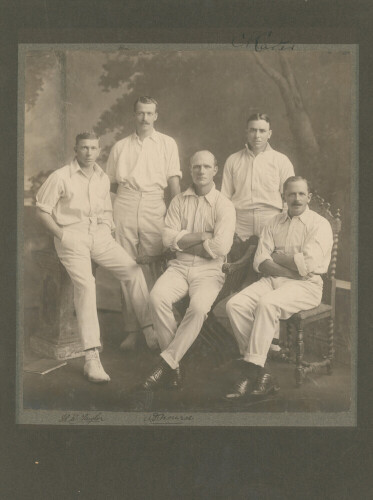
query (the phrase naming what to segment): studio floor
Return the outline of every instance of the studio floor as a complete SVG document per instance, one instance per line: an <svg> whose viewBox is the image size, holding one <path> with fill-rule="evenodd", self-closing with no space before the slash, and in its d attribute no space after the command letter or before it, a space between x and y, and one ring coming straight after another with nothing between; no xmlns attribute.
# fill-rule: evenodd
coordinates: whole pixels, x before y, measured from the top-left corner
<svg viewBox="0 0 373 500"><path fill-rule="evenodd" d="M332 376L310 373L301 387L297 388L294 381L294 365L276 361L269 361L270 372L277 377L281 390L276 394L258 398L248 397L234 404L226 402L223 397L226 391L230 389L234 375L231 365L218 366L209 348L194 349L184 360L184 386L182 391L160 390L145 397L135 388L158 361L158 355L149 351L144 342L140 343L137 350L131 353L124 353L119 350L122 335L121 313L101 311L99 316L104 345L101 357L103 365L111 378L110 383L97 385L89 382L83 376L84 358L67 359L67 365L44 375L23 372L23 409L40 409L70 411L102 411L125 412L131 411L214 412L240 411L247 412L340 412L349 410L351 402L351 369L348 365L335 364ZM26 349L24 363L41 357Z"/></svg>

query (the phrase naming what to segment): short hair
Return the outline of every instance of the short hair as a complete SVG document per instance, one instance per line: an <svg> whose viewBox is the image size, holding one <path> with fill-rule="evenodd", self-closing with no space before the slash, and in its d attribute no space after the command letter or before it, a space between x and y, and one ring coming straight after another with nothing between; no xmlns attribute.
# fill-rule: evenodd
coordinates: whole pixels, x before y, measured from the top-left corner
<svg viewBox="0 0 373 500"><path fill-rule="evenodd" d="M297 175L299 176L292 176L286 179L286 180L283 185L283 192L284 194L287 188L290 183L299 181L303 181L305 182L307 186L308 194L311 192L310 188L311 188L309 181L305 178L301 176Z"/></svg>
<svg viewBox="0 0 373 500"><path fill-rule="evenodd" d="M190 161L190 165L192 168L193 164L193 159L197 154L202 153L207 153L211 155L213 159L214 166L217 167L218 165L216 157L209 151L207 150L201 150L196 152L191 156Z"/></svg>
<svg viewBox="0 0 373 500"><path fill-rule="evenodd" d="M139 96L134 103L134 110L136 113L136 108L138 103L149 104L154 104L155 106L155 112L159 111L158 110L158 102L153 98L149 96Z"/></svg>
<svg viewBox="0 0 373 500"><path fill-rule="evenodd" d="M268 115L263 113L255 113L251 115L250 115L246 122L247 126L251 121L262 120L266 121L269 125L269 129L271 129L271 123L270 119Z"/></svg>
<svg viewBox="0 0 373 500"><path fill-rule="evenodd" d="M75 139L75 146L77 146L81 140L89 139L91 140L95 140L99 141L99 136L93 131L85 131L78 134L77 135Z"/></svg>

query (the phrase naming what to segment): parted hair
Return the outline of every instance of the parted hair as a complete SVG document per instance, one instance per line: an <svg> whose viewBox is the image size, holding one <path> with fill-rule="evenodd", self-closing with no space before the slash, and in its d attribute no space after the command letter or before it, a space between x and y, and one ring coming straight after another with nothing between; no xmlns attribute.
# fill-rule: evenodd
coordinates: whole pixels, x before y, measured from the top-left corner
<svg viewBox="0 0 373 500"><path fill-rule="evenodd" d="M99 141L99 136L93 131L83 131L76 135L75 142L75 146L77 146L81 140L89 139L91 140L95 140Z"/></svg>
<svg viewBox="0 0 373 500"><path fill-rule="evenodd" d="M262 120L266 121L269 125L270 130L271 128L271 123L270 119L268 115L263 113L255 113L251 115L250 115L248 119L247 120L247 124L248 126L249 122L258 120Z"/></svg>
<svg viewBox="0 0 373 500"><path fill-rule="evenodd" d="M155 106L155 112L159 111L158 110L158 102L153 98L149 96L139 96L134 103L134 110L136 113L136 108L138 103L149 104L154 104Z"/></svg>
<svg viewBox="0 0 373 500"><path fill-rule="evenodd" d="M311 187L309 181L305 178L301 176L297 175L299 176L292 176L286 179L286 180L283 185L283 193L285 193L288 186L290 184L293 182L299 181L303 181L306 183L308 192L309 194L311 191Z"/></svg>

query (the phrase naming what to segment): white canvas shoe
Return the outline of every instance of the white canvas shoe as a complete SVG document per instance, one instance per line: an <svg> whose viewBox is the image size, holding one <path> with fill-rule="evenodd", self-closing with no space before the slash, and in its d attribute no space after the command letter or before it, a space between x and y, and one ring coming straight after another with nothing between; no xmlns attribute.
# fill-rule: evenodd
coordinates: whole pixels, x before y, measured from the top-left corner
<svg viewBox="0 0 373 500"><path fill-rule="evenodd" d="M102 383L109 382L110 378L103 368L100 359L97 349L93 349L86 352L86 356L84 368L84 375L87 377L89 381L96 383Z"/></svg>

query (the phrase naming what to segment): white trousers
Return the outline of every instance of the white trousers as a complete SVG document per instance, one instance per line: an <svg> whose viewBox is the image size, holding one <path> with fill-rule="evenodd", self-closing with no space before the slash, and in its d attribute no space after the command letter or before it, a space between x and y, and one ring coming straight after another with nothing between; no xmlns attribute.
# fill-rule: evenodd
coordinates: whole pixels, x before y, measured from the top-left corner
<svg viewBox="0 0 373 500"><path fill-rule="evenodd" d="M161 255L164 249L162 241L162 232L166 210L164 199L164 192L160 190L153 192L142 192L128 189L120 184L113 204L116 241L123 247L130 256L134 259L140 255ZM131 300L126 291L124 291L122 304L125 327L126 332L136 331L140 329L140 326L132 306ZM141 266L149 289L150 291L160 274L160 265L156 265L149 266Z"/></svg>
<svg viewBox="0 0 373 500"><path fill-rule="evenodd" d="M320 305L322 294L322 285L308 280L296 280L280 277L263 277L257 282L249 286L229 300L226 306L226 310L241 354L244 360L263 367L265 363L272 340L279 329L279 320L288 318L292 315L302 310L307 310Z"/></svg>
<svg viewBox="0 0 373 500"><path fill-rule="evenodd" d="M159 278L150 294L150 305L154 327L161 350L163 359L174 369L178 367L180 361L197 337L212 305L223 285L225 277L221 271L221 265L205 265L189 267L175 260L163 275ZM172 309L173 304L189 293L190 299L190 304L178 328Z"/></svg>
<svg viewBox="0 0 373 500"><path fill-rule="evenodd" d="M149 308L149 294L143 274L139 266L115 240L111 235L110 229L106 224L86 223L80 223L65 227L62 240L55 238L55 248L60 259L67 271L73 283L74 289L74 302L80 337L84 350L100 346L100 333L97 312L95 279L92 273L91 259L101 266L109 270L120 282L122 290L131 297L133 308L140 324L144 327L152 324Z"/></svg>
<svg viewBox="0 0 373 500"><path fill-rule="evenodd" d="M254 235L259 237L262 229L268 222L272 217L282 212L281 210L273 207L267 207L263 206L263 207L256 208L251 210L244 210L236 209L236 232L241 240L245 241Z"/></svg>

